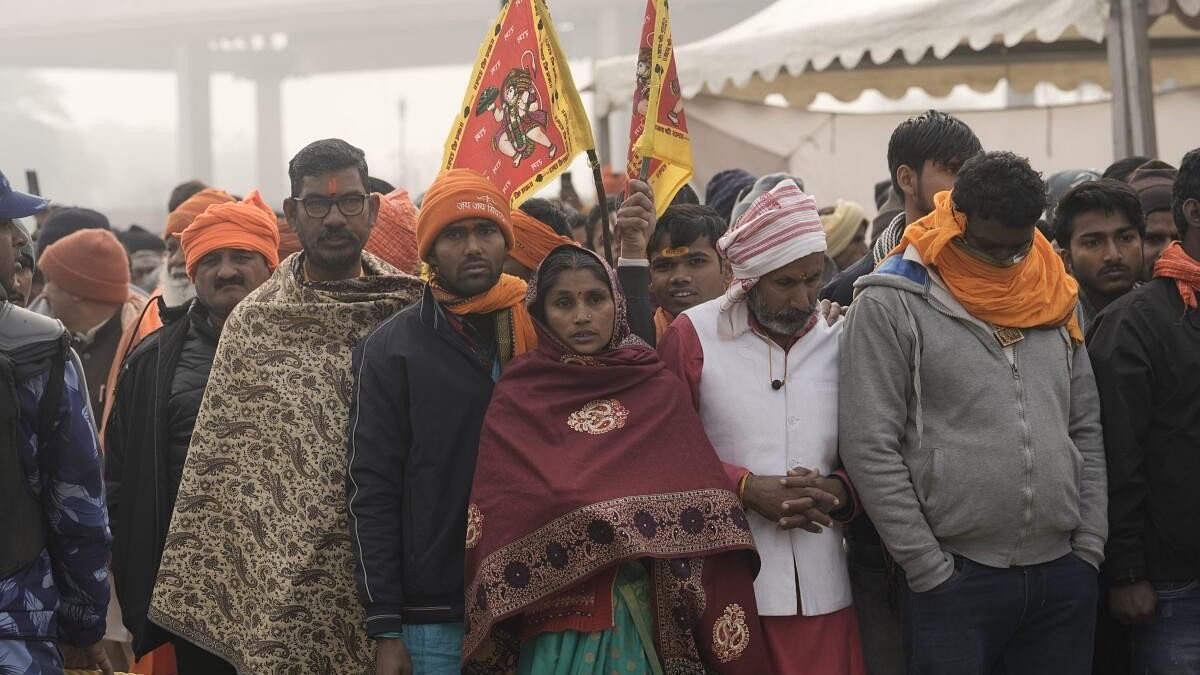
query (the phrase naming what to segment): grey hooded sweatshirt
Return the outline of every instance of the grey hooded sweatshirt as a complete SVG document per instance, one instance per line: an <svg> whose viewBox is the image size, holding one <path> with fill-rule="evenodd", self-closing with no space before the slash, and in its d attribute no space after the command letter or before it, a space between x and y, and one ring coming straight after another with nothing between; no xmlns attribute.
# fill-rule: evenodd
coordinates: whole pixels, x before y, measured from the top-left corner
<svg viewBox="0 0 1200 675"><path fill-rule="evenodd" d="M912 248L903 256L894 256L855 284L858 291L842 335L839 398L840 455L869 515L914 592L929 591L948 579L954 571L954 553L986 566L1003 568L1044 563L1073 552L1097 568L1102 561L1107 531L1106 469L1097 390L1085 346L1072 344L1064 328L1023 329L1023 340L1002 348L992 326L971 316Z"/></svg>

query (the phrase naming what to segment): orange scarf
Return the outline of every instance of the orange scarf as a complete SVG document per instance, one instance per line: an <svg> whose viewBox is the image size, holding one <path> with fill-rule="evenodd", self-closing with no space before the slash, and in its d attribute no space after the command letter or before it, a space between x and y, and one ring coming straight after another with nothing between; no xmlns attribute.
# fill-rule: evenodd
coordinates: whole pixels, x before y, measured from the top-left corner
<svg viewBox="0 0 1200 675"><path fill-rule="evenodd" d="M449 311L458 316L473 314L488 314L503 310L511 310L510 316L512 347L512 355L520 355L537 347L537 336L532 319L524 303L527 289L526 282L514 276L502 274L497 284L484 293L470 298L462 298L440 287L436 282L431 283L435 298ZM508 337L502 335L497 338L502 342Z"/></svg>
<svg viewBox="0 0 1200 675"><path fill-rule="evenodd" d="M1200 289L1200 262L1193 258L1185 252L1180 243L1176 240L1161 255L1156 263L1153 271L1156 278L1167 278L1175 280L1179 292L1184 305L1189 309L1198 309L1197 293Z"/></svg>
<svg viewBox="0 0 1200 675"><path fill-rule="evenodd" d="M991 265L968 254L952 243L965 232L966 217L954 210L950 191L935 195L935 211L909 225L892 255L902 254L909 244L915 247L926 265L936 270L960 304L974 317L1000 327L1028 328L1065 326L1076 344L1084 341L1075 313L1078 295L1078 283L1066 272L1063 262L1040 232L1035 232L1032 249L1022 262L1007 268Z"/></svg>
<svg viewBox="0 0 1200 675"><path fill-rule="evenodd" d="M656 344L660 343L666 331L674 319L663 308L658 307L654 314L654 318L656 338Z"/></svg>

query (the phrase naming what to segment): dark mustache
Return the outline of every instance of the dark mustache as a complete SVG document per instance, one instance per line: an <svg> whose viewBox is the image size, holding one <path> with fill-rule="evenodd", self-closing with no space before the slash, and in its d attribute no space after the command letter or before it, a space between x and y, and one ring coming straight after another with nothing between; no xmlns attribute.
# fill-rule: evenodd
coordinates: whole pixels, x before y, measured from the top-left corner
<svg viewBox="0 0 1200 675"><path fill-rule="evenodd" d="M491 265L487 258L480 256L476 257L472 257L466 258L459 264L459 269L460 269L469 265L472 265L480 263L487 264L490 268Z"/></svg>
<svg viewBox="0 0 1200 675"><path fill-rule="evenodd" d="M814 314L815 310L805 310L788 309L781 310L773 314L772 318L779 321L794 322L806 321Z"/></svg>
<svg viewBox="0 0 1200 675"><path fill-rule="evenodd" d="M245 278L239 275L235 277L219 278L214 282L214 290L219 290L228 286L238 286L245 287Z"/></svg>
<svg viewBox="0 0 1200 675"><path fill-rule="evenodd" d="M1118 264L1114 265L1106 266L1100 270L1100 274L1104 274L1108 272L1117 271L1121 271L1126 272L1132 270L1129 266L1122 264Z"/></svg>
<svg viewBox="0 0 1200 675"><path fill-rule="evenodd" d="M344 230L324 230L318 238L319 241L349 241L358 242L358 238L354 234Z"/></svg>

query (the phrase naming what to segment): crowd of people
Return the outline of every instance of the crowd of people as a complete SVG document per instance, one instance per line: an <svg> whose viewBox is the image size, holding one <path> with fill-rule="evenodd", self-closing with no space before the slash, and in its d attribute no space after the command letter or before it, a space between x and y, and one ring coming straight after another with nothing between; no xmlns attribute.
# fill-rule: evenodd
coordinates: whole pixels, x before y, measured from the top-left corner
<svg viewBox="0 0 1200 675"><path fill-rule="evenodd" d="M931 110L899 124L885 151L890 176L877 187L876 216L854 202L806 194L802 176L721 171L699 193L688 187L659 215L650 184L610 175L612 196L588 210L565 180L559 199L530 198L516 209L481 173L446 170L417 198L369 175L364 152L336 138L310 143L288 163L291 193L276 212L255 190L242 198L192 180L173 190L162 237L138 227L116 232L103 214L18 192L0 175L0 425L0 672L36 675L89 666L106 673L647 674L733 673L790 675L1200 673L1200 493L1190 487L1200 469L1200 148L1176 166L1148 157L1121 159L1102 173L1076 169L1044 177L1022 156L984 147L966 123ZM604 210L615 217L607 260Z"/></svg>

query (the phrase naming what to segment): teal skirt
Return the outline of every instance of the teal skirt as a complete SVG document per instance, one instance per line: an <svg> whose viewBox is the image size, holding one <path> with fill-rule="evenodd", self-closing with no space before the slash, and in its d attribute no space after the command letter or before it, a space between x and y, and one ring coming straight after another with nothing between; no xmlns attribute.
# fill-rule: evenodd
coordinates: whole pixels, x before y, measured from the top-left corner
<svg viewBox="0 0 1200 675"><path fill-rule="evenodd" d="M614 627L603 631L587 633L575 631L543 633L525 642L521 649L518 671L522 675L662 675L662 668L656 655L649 584L644 568L637 563L624 565L619 569L613 591Z"/></svg>

